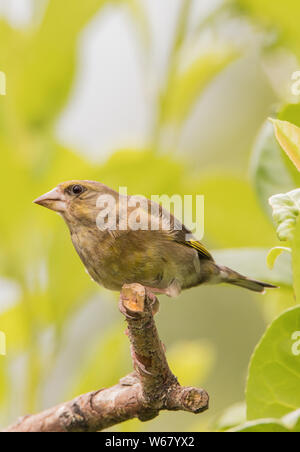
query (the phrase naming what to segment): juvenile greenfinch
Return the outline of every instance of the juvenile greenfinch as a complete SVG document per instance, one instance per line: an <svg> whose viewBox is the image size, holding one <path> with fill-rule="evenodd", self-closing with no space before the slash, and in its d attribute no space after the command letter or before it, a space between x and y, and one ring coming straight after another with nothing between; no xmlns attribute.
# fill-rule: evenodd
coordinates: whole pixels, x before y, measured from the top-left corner
<svg viewBox="0 0 300 452"><path fill-rule="evenodd" d="M213 258L203 245L193 237L188 229L178 220L159 205L143 197L137 208L136 197L122 195L99 182L74 180L60 184L53 190L33 202L57 212L63 217L70 231L73 244L88 272L94 281L110 290L120 291L124 284L139 283L148 288L154 293L162 293L174 298L183 290L206 283L216 284L221 283L228 283L261 293L267 288L275 288L270 284L250 279L226 267L216 264ZM139 225L143 224L143 228L136 228L131 221L132 216L139 219Z"/></svg>

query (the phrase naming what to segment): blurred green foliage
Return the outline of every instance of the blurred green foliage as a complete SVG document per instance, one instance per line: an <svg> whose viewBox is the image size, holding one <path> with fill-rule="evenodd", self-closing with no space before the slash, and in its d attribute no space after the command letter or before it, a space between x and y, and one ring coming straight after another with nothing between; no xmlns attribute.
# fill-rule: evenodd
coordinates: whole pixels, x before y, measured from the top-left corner
<svg viewBox="0 0 300 452"><path fill-rule="evenodd" d="M58 143L55 134L55 122L69 99L77 67L77 48L81 32L94 15L110 5L116 8L127 8L139 31L136 38L142 40L144 52L148 53L151 40L148 18L141 1L125 0L50 0L41 22L34 23L26 29L15 29L2 19L0 23L0 70L7 74L7 96L0 98L1 199L0 244L0 276L19 284L21 296L13 306L0 311L0 328L7 336L7 357L0 357L0 421L4 424L25 413L42 409L45 405L58 402L56 393L46 404L42 395L48 391L48 377L55 374L67 345L66 332L75 319L80 319L75 334L80 335L89 330L89 325L81 321L84 310L89 308L92 297L97 293L105 311L107 294L90 281L73 249L66 230L60 219L32 205L32 200L65 179L95 179L114 187L127 186L130 193L153 194L205 194L206 242L216 248L226 248L214 254L220 261L254 277L268 280L283 286L281 290L268 295L259 308L268 321L294 305L292 267L287 256L280 257L272 272L266 268L267 250L278 244L268 205L268 197L297 188L300 177L276 141L271 124L264 125L255 146L252 159L251 180L244 170L224 171L221 162L213 162L213 169L194 170L192 159L175 157L169 149L161 149L160 137L171 124L177 131L182 130L203 95L224 69L230 67L247 49L241 49L231 37L226 42L219 35L219 21L226 23L234 5L235 17L253 21L268 33L272 28L278 35L272 47L283 46L299 56L298 2L290 0L283 5L279 2L240 0L226 2L210 16L198 24L195 31L201 35L210 30L219 38L185 67L183 62L190 36L188 23L192 1L183 1L170 52L168 65L158 98L153 140L148 149L119 149L104 163L96 164ZM110 386L131 369L128 342L118 316L116 304L112 304L106 326L80 345L86 351L78 358L79 350L73 350L72 360L79 361L74 373L59 374L61 379L66 379L65 389L60 395L63 399L104 386ZM280 349L288 343L288 329L297 327L298 308L294 308L277 319L263 339L252 360L247 393L249 419L265 417L280 417L296 408L296 397L291 404L293 384L289 384L282 403L270 399L280 374L278 365L286 366L287 352ZM183 384L209 385L211 376L222 359L214 345L197 330L198 339L185 339L183 331L175 331L176 341L168 347L169 362ZM146 426L136 420L119 427L123 430L153 428L175 430L189 429L196 423L184 414L167 414ZM280 119L300 125L300 106L284 105L279 114ZM215 420L212 415L197 424L198 430L214 428ZM219 313L214 306L210 328L215 336ZM296 282L300 266L298 252L293 252L293 262ZM255 387L266 403L258 410L255 397ZM15 376L15 365L22 358L24 363L18 380ZM23 391L19 403L15 404L15 393L21 384ZM53 333L49 345L41 340L49 330ZM268 393L259 377L260 371L268 380ZM236 291L239 304L246 301L246 295ZM215 303L220 291L202 303ZM194 317L201 317L203 308L199 302ZM260 429L272 428L274 422L264 423ZM218 375L218 385L226 385L222 375ZM297 361L296 377L299 384L299 366ZM278 353L282 352L282 362L277 363ZM269 407L268 402L276 404L276 411ZM248 351L241 350L239 361ZM229 427L244 420L235 420ZM266 37L262 48L270 41ZM225 332L231 332L225 324ZM234 402L238 394L231 397Z"/></svg>
<svg viewBox="0 0 300 452"><path fill-rule="evenodd" d="M288 46L297 56L300 56L300 50L299 45L300 33L298 23L298 19L300 12L300 6L298 0L287 0L284 5L277 1L271 2L268 0L233 0L242 10L253 17L261 25L269 31L271 30L275 35L276 44Z"/></svg>
<svg viewBox="0 0 300 452"><path fill-rule="evenodd" d="M237 57L237 52L231 47L219 46L208 49L207 53L200 57L185 70L178 74L172 72L168 85L168 88L162 101L162 109L160 121L164 123L174 122L180 125L188 117L199 96L216 75Z"/></svg>

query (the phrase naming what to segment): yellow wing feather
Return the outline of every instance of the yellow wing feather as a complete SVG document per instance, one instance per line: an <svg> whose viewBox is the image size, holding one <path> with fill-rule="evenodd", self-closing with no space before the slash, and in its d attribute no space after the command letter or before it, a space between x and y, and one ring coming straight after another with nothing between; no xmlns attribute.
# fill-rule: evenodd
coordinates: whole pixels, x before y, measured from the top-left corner
<svg viewBox="0 0 300 452"><path fill-rule="evenodd" d="M210 258L212 257L208 250L205 247L205 246L198 241L186 241L185 244L186 245L191 247L198 251L200 254L206 257Z"/></svg>

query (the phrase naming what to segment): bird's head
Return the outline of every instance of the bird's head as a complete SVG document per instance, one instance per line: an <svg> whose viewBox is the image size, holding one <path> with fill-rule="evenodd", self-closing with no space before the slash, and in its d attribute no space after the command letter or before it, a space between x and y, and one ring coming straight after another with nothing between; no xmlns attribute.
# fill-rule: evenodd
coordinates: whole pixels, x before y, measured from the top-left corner
<svg viewBox="0 0 300 452"><path fill-rule="evenodd" d="M97 204L100 195L110 194L114 196L115 192L99 182L82 180L74 180L59 184L56 188L38 198L33 202L61 214L68 224L71 225L78 222L89 225L95 224L98 211Z"/></svg>

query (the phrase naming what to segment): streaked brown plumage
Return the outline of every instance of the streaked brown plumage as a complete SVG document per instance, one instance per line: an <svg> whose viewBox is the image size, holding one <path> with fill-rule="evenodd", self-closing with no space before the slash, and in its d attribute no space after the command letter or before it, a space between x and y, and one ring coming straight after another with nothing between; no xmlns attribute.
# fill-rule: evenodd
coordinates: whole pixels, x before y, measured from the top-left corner
<svg viewBox="0 0 300 452"><path fill-rule="evenodd" d="M99 213L97 202L100 195L109 195L113 197L118 205L120 201L119 193L98 182L90 181L70 181L61 184L55 189L39 198L34 202L61 214L69 228L74 246L88 272L95 282L111 290L120 290L125 283L139 283L150 288L153 292L164 293L170 296L177 296L181 290L207 283L230 283L257 292L264 292L264 288L275 287L269 284L249 279L230 269L217 265L211 255L202 244L195 239L191 241L186 241L186 236L189 232L176 218L169 214L161 207L148 200L145 208L140 205L139 216L147 221L150 227L150 221L156 222L158 230L133 230L126 218L124 230L108 230L100 229L97 225L97 217ZM128 207L126 217L129 217L134 207ZM117 224L124 220L122 216L117 216ZM156 207L155 214L151 213L151 206ZM169 215L169 223L166 224L166 219Z"/></svg>

